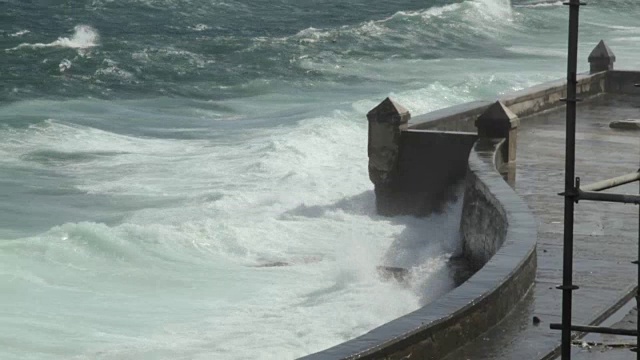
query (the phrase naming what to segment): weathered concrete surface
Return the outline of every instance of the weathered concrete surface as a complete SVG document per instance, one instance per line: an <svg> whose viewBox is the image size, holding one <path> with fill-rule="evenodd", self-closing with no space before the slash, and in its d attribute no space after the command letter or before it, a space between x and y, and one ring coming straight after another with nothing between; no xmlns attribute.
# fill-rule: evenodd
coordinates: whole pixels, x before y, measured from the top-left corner
<svg viewBox="0 0 640 360"><path fill-rule="evenodd" d="M424 129L450 131L477 132L475 124L478 117L486 111L495 102L485 101L476 101L450 107L425 114L414 116L409 123L409 129ZM556 80L511 93L502 97L498 100L509 108L514 114L520 118L535 114L562 106L561 99L566 97L566 80ZM577 74L577 94L584 99L599 95L608 90L619 92L633 90L633 83L629 84L629 79L637 79L640 83L640 72L609 71L593 74Z"/></svg>
<svg viewBox="0 0 640 360"><path fill-rule="evenodd" d="M369 123L368 130L368 152L369 162L368 167L370 180L377 186L384 186L392 182L397 165L400 150L401 132L405 129L410 118L410 112L403 107L389 98L386 98L366 115Z"/></svg>
<svg viewBox="0 0 640 360"><path fill-rule="evenodd" d="M639 89L634 85L640 83L640 71L635 71L615 70L606 72L607 75L606 90L609 93L626 94L633 95L638 94Z"/></svg>
<svg viewBox="0 0 640 360"><path fill-rule="evenodd" d="M541 359L557 349L560 343L560 332L548 329L551 322L560 322L561 308L561 292L554 287L562 281L563 199L556 194L563 191L564 181L565 114L563 108L541 114L522 119L519 130L516 190L532 208L538 221L538 267L535 286L522 304L499 325L449 356L447 360L472 359L476 360L495 359ZM575 220L574 282L581 287L574 295L573 322L584 324L594 323L623 297L633 290L637 281L637 267L630 263L637 257L638 206L620 204L582 201L576 207ZM582 183L586 184L631 172L637 169L640 155L640 138L636 132L609 129L610 120L639 117L640 109L640 97L604 95L578 104L576 174L582 178ZM616 192L637 193L638 183L617 187ZM541 319L541 324L533 325L533 315Z"/></svg>
<svg viewBox="0 0 640 360"><path fill-rule="evenodd" d="M486 184L478 179L473 171L467 175L467 183L465 189L463 209L461 221L461 232L463 240L463 254L473 269L478 270L488 262L502 245L508 229L507 215L505 209L491 193ZM496 154L499 158L501 154ZM484 139L479 141L488 141ZM475 147L479 148L480 144Z"/></svg>
<svg viewBox="0 0 640 360"><path fill-rule="evenodd" d="M488 108L485 112L480 115L476 121L476 125L479 137L501 138L505 138L508 146L503 146L502 156L503 154L502 164L516 161L517 139L517 128L519 125L519 118L508 108L502 102L497 101Z"/></svg>
<svg viewBox="0 0 640 360"><path fill-rule="evenodd" d="M519 124L519 120L517 116L501 102L498 101L493 104L484 112L480 115L476 121L476 126L478 129L478 134L482 137L507 138L511 129L517 128Z"/></svg>
<svg viewBox="0 0 640 360"><path fill-rule="evenodd" d="M536 114L562 106L561 99L566 98L566 80L558 80L531 87L526 89L505 95L500 100L514 113L524 121L523 117ZM603 93L606 89L608 77L608 71L595 74L578 74L577 79L577 95L584 100Z"/></svg>
<svg viewBox="0 0 640 360"><path fill-rule="evenodd" d="M616 56L613 52L603 40L601 40L592 51L589 56L588 60L590 64L590 73L595 73L605 71L613 70L613 65L616 60Z"/></svg>
<svg viewBox="0 0 640 360"><path fill-rule="evenodd" d="M476 101L449 107L424 114L415 116L408 125L412 129L451 131L466 132L476 132L475 120L493 103L486 101Z"/></svg>
<svg viewBox="0 0 640 360"><path fill-rule="evenodd" d="M384 185L375 184L377 211L382 215L397 215L402 214L418 216L425 216L440 209L448 200L452 196L457 184L464 180L469 153L477 138L474 133L443 132L420 130L408 130L402 132L399 153L395 175L390 183Z"/></svg>

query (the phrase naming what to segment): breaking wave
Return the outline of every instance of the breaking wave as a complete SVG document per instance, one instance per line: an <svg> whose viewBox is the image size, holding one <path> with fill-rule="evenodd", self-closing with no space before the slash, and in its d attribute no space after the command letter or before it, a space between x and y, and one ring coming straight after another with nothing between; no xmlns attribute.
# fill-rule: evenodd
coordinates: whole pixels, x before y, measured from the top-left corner
<svg viewBox="0 0 640 360"><path fill-rule="evenodd" d="M74 34L70 37L60 37L55 41L48 43L23 43L15 47L7 50L16 50L26 48L36 49L53 47L77 49L86 49L98 46L99 36L97 30L87 25L77 25L74 29Z"/></svg>

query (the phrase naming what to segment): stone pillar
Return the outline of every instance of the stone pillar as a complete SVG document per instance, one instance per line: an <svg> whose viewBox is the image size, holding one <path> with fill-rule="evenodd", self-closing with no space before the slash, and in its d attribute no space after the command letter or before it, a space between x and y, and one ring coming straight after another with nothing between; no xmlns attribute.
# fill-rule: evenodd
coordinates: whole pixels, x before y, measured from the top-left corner
<svg viewBox="0 0 640 360"><path fill-rule="evenodd" d="M507 138L507 146L504 147L503 159L504 163L512 163L516 161L517 139L517 128L519 125L519 119L514 113L501 102L499 101L493 104L482 114L476 120L475 124L478 129L478 134L480 138Z"/></svg>
<svg viewBox="0 0 640 360"><path fill-rule="evenodd" d="M591 53L588 58L590 65L590 72L591 74L604 71L613 70L613 65L616 59L615 55L602 39L596 46Z"/></svg>
<svg viewBox="0 0 640 360"><path fill-rule="evenodd" d="M375 188L389 186L392 181L393 175L397 168L400 145L401 131L406 129L410 116L409 111L389 98L388 97L366 115L369 123L368 134L369 177L376 187Z"/></svg>

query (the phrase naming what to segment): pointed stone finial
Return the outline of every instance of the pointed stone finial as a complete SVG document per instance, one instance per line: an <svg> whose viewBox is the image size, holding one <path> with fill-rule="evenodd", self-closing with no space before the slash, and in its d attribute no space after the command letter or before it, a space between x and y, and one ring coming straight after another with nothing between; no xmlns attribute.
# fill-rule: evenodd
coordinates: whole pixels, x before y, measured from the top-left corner
<svg viewBox="0 0 640 360"><path fill-rule="evenodd" d="M382 185L389 184L393 173L397 166L398 157L400 146L400 141L401 131L406 128L410 117L409 111L399 104L388 98L387 98L368 113L367 116L369 122L368 141L369 169L369 176L371 181L376 185Z"/></svg>
<svg viewBox="0 0 640 360"><path fill-rule="evenodd" d="M504 155L506 162L510 162L515 161L516 157L517 128L519 125L519 118L507 107L502 102L498 101L487 108L484 113L479 116L475 123L478 130L479 137L492 138L507 138L507 145Z"/></svg>
<svg viewBox="0 0 640 360"><path fill-rule="evenodd" d="M604 41L605 40L601 40L596 46L590 54L588 58L590 65L590 73L595 73L609 70L613 70L613 64L616 60L616 56Z"/></svg>
<svg viewBox="0 0 640 360"><path fill-rule="evenodd" d="M499 100L493 104L482 114L478 118L475 124L478 129L478 133L480 137L484 137L503 138L507 137L509 130L515 128L519 125L519 119L512 111L501 102Z"/></svg>
<svg viewBox="0 0 640 360"><path fill-rule="evenodd" d="M396 124L400 124L407 123L410 118L410 114L408 110L401 105L391 99L392 98L387 97L378 105L367 113L367 117L370 122L390 122Z"/></svg>

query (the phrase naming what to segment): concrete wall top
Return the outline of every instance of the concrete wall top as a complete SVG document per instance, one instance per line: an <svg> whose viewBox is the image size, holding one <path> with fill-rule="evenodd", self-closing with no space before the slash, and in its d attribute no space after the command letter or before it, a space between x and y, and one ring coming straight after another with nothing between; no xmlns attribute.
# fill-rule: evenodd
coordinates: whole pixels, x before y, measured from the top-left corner
<svg viewBox="0 0 640 360"><path fill-rule="evenodd" d="M565 105L562 99L566 97L566 80L562 79L545 83L505 95L500 98L503 103L520 118ZM586 73L577 75L577 95L584 99L590 97L602 94L606 91L607 77L607 72L599 72L601 73L590 74Z"/></svg>
<svg viewBox="0 0 640 360"><path fill-rule="evenodd" d="M474 101L437 110L429 113L416 116L409 122L409 128L418 130L422 129L427 130L439 130L465 132L476 132L475 122L476 118L484 112L493 102L488 101Z"/></svg>
<svg viewBox="0 0 640 360"><path fill-rule="evenodd" d="M409 129L424 129L450 131L476 132L475 121L494 101L474 101L453 106L416 116L409 123ZM497 99L503 103L520 118L564 105L561 99L566 96L566 80L562 79L545 83L507 94ZM609 71L592 74L585 73L577 75L578 83L578 94L585 98L603 93L609 89L633 88L631 78L640 80L640 72L634 73L638 76L631 76L628 72ZM610 74L614 74L615 81L609 81Z"/></svg>

